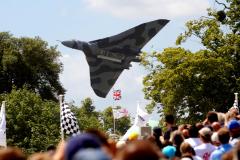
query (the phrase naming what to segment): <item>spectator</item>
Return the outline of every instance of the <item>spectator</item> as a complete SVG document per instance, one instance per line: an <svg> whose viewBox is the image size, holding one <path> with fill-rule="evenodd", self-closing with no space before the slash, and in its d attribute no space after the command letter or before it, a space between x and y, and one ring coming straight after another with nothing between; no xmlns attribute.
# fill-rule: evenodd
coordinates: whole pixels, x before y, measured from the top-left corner
<svg viewBox="0 0 240 160"><path fill-rule="evenodd" d="M123 149L119 151L116 157L116 160L159 160L160 157L159 156L157 147L152 144L148 141L144 140L140 141L133 141L127 144Z"/></svg>
<svg viewBox="0 0 240 160"><path fill-rule="evenodd" d="M212 127L214 132L216 132L221 128L221 124L218 122L213 122L211 126Z"/></svg>
<svg viewBox="0 0 240 160"><path fill-rule="evenodd" d="M56 150L56 146L52 144L48 146L46 150L50 157L51 155L51 157L55 154Z"/></svg>
<svg viewBox="0 0 240 160"><path fill-rule="evenodd" d="M108 139L107 135L103 132L100 131L96 129L89 129L85 132L88 133L95 135L98 139L99 139L101 143L101 147L110 157L114 157L117 151L116 145L114 141L110 139Z"/></svg>
<svg viewBox="0 0 240 160"><path fill-rule="evenodd" d="M195 151L197 156L201 157L204 160L208 160L211 154L216 148L215 146L211 144L211 139L212 131L207 127L202 128L199 132L200 138L203 143L200 145L194 148Z"/></svg>
<svg viewBox="0 0 240 160"><path fill-rule="evenodd" d="M226 115L224 113L220 112L217 113L218 117L218 121L222 127L223 125L224 127L225 121L225 117Z"/></svg>
<svg viewBox="0 0 240 160"><path fill-rule="evenodd" d="M65 152L65 160L73 160L74 155L79 151L83 149L91 148L96 149L102 148L101 147L101 143L99 139L95 136L93 134L85 133L86 134L81 134L70 138L67 143L66 145Z"/></svg>
<svg viewBox="0 0 240 160"><path fill-rule="evenodd" d="M171 145L164 147L162 151L163 154L165 158L170 160L174 159L176 152L176 148L173 146L169 146Z"/></svg>
<svg viewBox="0 0 240 160"><path fill-rule="evenodd" d="M227 112L225 118L225 126L227 126L230 121L236 119L236 116L234 112Z"/></svg>
<svg viewBox="0 0 240 160"><path fill-rule="evenodd" d="M8 149L4 149L0 150L0 160L26 160L26 157L25 156L20 149L14 148L6 148Z"/></svg>
<svg viewBox="0 0 240 160"><path fill-rule="evenodd" d="M173 115L169 114L171 115L167 115L165 116L165 120L167 127L166 125L167 129L167 130L164 134L164 141L169 141L171 133L172 132L178 129L178 128L175 124L175 120Z"/></svg>
<svg viewBox="0 0 240 160"><path fill-rule="evenodd" d="M230 112L232 112L236 117L239 113L239 108L235 106L234 106L230 108L229 111Z"/></svg>
<svg viewBox="0 0 240 160"><path fill-rule="evenodd" d="M219 141L218 134L217 132L214 132L211 137L211 141L214 146L217 147L221 145Z"/></svg>
<svg viewBox="0 0 240 160"><path fill-rule="evenodd" d="M223 128L222 128L216 133L218 133L218 137L221 144L215 151L213 151L210 157L210 160L220 160L223 154L227 152L232 149L232 145L230 144L229 143L230 135L229 130L225 127Z"/></svg>
<svg viewBox="0 0 240 160"><path fill-rule="evenodd" d="M184 142L188 142L191 146L192 147L194 148L195 147L201 144L202 144L201 139L200 141L198 130L196 126L194 125L190 127L189 130L189 138L185 139Z"/></svg>
<svg viewBox="0 0 240 160"><path fill-rule="evenodd" d="M189 129L184 129L183 128L182 133L185 139L189 138Z"/></svg>
<svg viewBox="0 0 240 160"><path fill-rule="evenodd" d="M34 153L36 154L32 154L28 159L29 160L51 160L52 158L50 157L52 156L47 153Z"/></svg>
<svg viewBox="0 0 240 160"><path fill-rule="evenodd" d="M235 120L231 120L228 125L228 128L230 132L231 137L230 142L231 145L233 146L238 142L240 141L240 125L239 121Z"/></svg>
<svg viewBox="0 0 240 160"><path fill-rule="evenodd" d="M180 158L181 157L180 146L181 144L184 140L184 138L181 132L177 130L178 131L174 131L171 136L170 140L173 144L174 147L176 147L176 151L175 156Z"/></svg>
<svg viewBox="0 0 240 160"><path fill-rule="evenodd" d="M153 130L153 135L155 138L156 145L160 148L158 149L162 149L162 143L160 139L160 138L162 135L162 129L159 127L154 127Z"/></svg>
<svg viewBox="0 0 240 160"><path fill-rule="evenodd" d="M207 113L206 122L207 125L210 125L215 122L218 122L218 114L216 112L212 111L211 111Z"/></svg>
<svg viewBox="0 0 240 160"><path fill-rule="evenodd" d="M199 160L202 158L199 158L199 157L195 155L195 151L194 150L189 143L185 142L183 142L180 147L181 154L182 156L181 155L181 160Z"/></svg>

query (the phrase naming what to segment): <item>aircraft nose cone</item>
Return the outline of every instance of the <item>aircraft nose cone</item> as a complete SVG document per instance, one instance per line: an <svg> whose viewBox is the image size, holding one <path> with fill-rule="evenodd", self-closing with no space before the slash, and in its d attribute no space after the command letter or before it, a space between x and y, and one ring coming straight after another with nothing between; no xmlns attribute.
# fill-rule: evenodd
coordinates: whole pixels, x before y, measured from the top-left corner
<svg viewBox="0 0 240 160"><path fill-rule="evenodd" d="M74 44L74 42L72 41L62 41L61 43L65 46L72 48Z"/></svg>

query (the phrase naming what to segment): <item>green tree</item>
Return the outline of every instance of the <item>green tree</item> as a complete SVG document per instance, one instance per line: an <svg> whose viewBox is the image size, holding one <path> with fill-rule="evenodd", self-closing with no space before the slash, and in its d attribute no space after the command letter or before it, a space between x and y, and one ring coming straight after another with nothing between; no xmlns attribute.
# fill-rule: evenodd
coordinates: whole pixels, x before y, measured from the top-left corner
<svg viewBox="0 0 240 160"><path fill-rule="evenodd" d="M96 111L91 98L87 98L83 100L80 107L74 106L72 106L72 110L75 114L78 120L78 125L79 123L80 130L92 129L92 128L101 130L103 129L102 124L100 118L99 112Z"/></svg>
<svg viewBox="0 0 240 160"><path fill-rule="evenodd" d="M152 100L152 103L147 107L152 109L156 103L162 103L164 107L163 112L175 114L181 121L196 122L203 118L208 111L213 110L221 111L225 112L233 103L234 97L234 92L238 92L240 89L240 47L239 49L240 43L240 13L240 3L236 0L229 0L224 3L215 2L224 7L224 10L219 11L208 9L209 17L202 17L198 20L193 20L186 23L187 30L179 36L176 42L178 44L185 42L189 37L196 36L205 48L194 53L183 48L167 48L161 53L143 54L143 60L142 64L151 72L144 78L144 91L146 98Z"/></svg>
<svg viewBox="0 0 240 160"><path fill-rule="evenodd" d="M45 150L49 144L57 144L60 139L60 119L59 106L56 102L50 101L43 101L40 96L31 91L30 91L25 87L22 89L17 90L14 88L11 93L7 94L1 94L1 100L6 100L6 114L7 128L6 132L7 136L7 142L8 146L16 146L23 149L26 153L30 153L38 151Z"/></svg>
<svg viewBox="0 0 240 160"><path fill-rule="evenodd" d="M113 116L112 107L110 107L112 106L108 107L104 110L103 110L102 114L102 118L104 125L104 129L105 131L109 131L113 133L113 121L114 123ZM128 129L129 129L131 124L130 125L131 120L130 122L130 117L123 117L119 119L116 119L115 121L116 133L120 135L124 135ZM118 109L121 109L120 105L119 107L118 105Z"/></svg>
<svg viewBox="0 0 240 160"><path fill-rule="evenodd" d="M0 32L0 93L11 92L14 85L17 88L21 88L26 85L35 92L40 94L42 98L47 99L52 99L57 100L55 95L64 93L64 90L59 80L59 74L62 70L62 64L59 60L60 53L56 49L56 47L48 46L47 42L43 41L39 37L31 38L21 37L23 38L17 38L6 32Z"/></svg>

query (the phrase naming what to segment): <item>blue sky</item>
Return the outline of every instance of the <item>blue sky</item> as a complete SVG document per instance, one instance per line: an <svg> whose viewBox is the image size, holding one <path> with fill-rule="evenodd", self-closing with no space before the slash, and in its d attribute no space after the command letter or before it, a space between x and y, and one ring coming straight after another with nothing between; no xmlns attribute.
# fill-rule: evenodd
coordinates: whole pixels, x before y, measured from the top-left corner
<svg viewBox="0 0 240 160"><path fill-rule="evenodd" d="M112 93L111 91L105 99L97 97L92 90L89 79L89 72L87 63L84 54L80 51L70 49L65 47L55 40L63 40L76 39L86 41L94 40L119 33L138 24L156 19L167 19L171 20L169 24L152 39L143 49L143 51L160 51L168 47L173 47L177 36L184 31L184 25L187 20L197 18L206 14L206 9L211 6L214 7L214 2L210 0L118 0L41 0L37 1L29 0L7 0L0 2L0 18L1 20L0 31L8 31L15 36L19 37L23 36L32 37L38 36L49 43L49 45L58 45L58 49L62 55L61 60L64 65L64 70L61 76L61 81L64 87L67 91L65 96L67 101L74 101L78 105L84 98L88 97L92 98L97 109L102 109L111 105L120 105L127 108L133 113L137 106L136 104L138 100L142 106L147 103L142 92L142 79L147 73L144 68L135 63L130 70L125 70L120 76L113 88L122 90L122 100L114 102L112 98ZM197 39L191 39L183 47L194 51L202 47Z"/></svg>

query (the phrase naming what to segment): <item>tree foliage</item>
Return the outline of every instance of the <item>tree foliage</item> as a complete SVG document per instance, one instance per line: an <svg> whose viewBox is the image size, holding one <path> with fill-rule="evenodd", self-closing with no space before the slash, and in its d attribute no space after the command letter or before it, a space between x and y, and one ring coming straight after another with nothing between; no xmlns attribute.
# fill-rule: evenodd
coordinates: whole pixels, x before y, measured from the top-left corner
<svg viewBox="0 0 240 160"><path fill-rule="evenodd" d="M104 130L106 131L110 131L112 134L114 129L114 123L113 125L114 121L113 116L112 107L110 106L111 107L107 107L102 113L102 118L104 126ZM123 117L119 119L116 119L115 122L115 132L120 135L124 135L126 132L130 127L130 122L131 122L129 117ZM118 109L122 108L119 105Z"/></svg>
<svg viewBox="0 0 240 160"><path fill-rule="evenodd" d="M144 91L146 98L152 100L152 104L148 108L153 108L156 103L162 103L164 107L163 112L175 114L177 117L181 117L181 121L195 122L202 118L209 110L225 111L233 104L234 96L233 92L238 92L240 89L240 33L240 13L240 3L236 0L228 0L223 4L218 3L225 9L220 12L212 9L208 9L209 17L202 17L197 20L193 20L186 23L187 30L177 38L176 43L180 45L182 43L187 41L189 37L195 36L200 40L205 49L200 50L194 53L183 48L167 48L161 53L155 52L149 55L143 53L143 65L151 71L144 79ZM226 17L219 17L223 12Z"/></svg>
<svg viewBox="0 0 240 160"><path fill-rule="evenodd" d="M100 113L95 110L95 105L94 107L93 102L91 98L87 98L83 100L80 107L74 106L72 108L73 112L75 113L78 120L79 126L81 131L88 129L92 129L92 128L96 129L103 130L102 124L100 120Z"/></svg>
<svg viewBox="0 0 240 160"><path fill-rule="evenodd" d="M62 70L62 65L59 60L60 53L56 49L56 47L49 47L47 43L38 37L32 38L21 37L23 38L17 38L6 32L0 32L0 93L11 92L14 85L17 88L21 88L26 85L31 89L36 92L40 94L42 98L47 99L52 99L56 100L56 95L65 92L59 80L59 74Z"/></svg>
<svg viewBox="0 0 240 160"><path fill-rule="evenodd" d="M59 106L56 102L50 101L43 101L40 96L24 87L23 89L16 90L15 88L8 94L1 94L1 100L6 100L6 114L7 128L6 132L7 136L7 142L8 146L16 146L23 149L25 152L30 153L38 151L45 150L49 144L57 144L60 139L60 119Z"/></svg>

